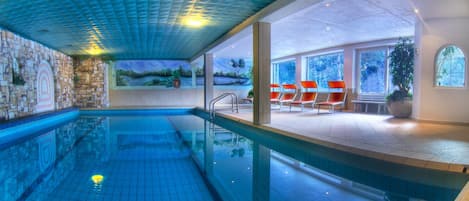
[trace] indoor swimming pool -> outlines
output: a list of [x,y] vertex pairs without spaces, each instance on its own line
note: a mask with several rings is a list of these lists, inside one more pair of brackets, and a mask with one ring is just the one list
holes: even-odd
[[202,111],[189,109],[169,110],[117,110],[69,111],[50,116],[3,125],[0,131],[0,200],[62,201],[129,200],[141,201],[154,200],[279,200],[352,200],[454,200],[469,178],[467,174],[416,168],[359,156],[309,143],[220,117],[215,118],[215,124],[205,118],[209,115]]

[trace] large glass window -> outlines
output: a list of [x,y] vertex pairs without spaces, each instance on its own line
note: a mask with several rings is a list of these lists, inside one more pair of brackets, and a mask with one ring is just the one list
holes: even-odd
[[313,80],[317,81],[319,88],[328,88],[327,81],[332,80],[343,80],[344,75],[343,70],[344,72],[343,62],[344,58],[343,57],[343,52],[334,53],[314,56],[307,57],[306,60],[307,61],[306,78],[308,80]]
[[359,74],[359,88],[361,94],[386,94],[387,72],[387,58],[388,48],[374,48],[376,49],[358,50]]
[[291,84],[295,83],[296,65],[295,60],[288,60],[290,61],[285,61],[272,64],[272,68],[271,81],[272,83],[283,84]]
[[435,84],[436,86],[453,87],[464,87],[465,83],[465,69],[466,63],[464,54],[461,49],[455,46],[451,45],[441,49],[437,56],[436,63],[436,69]]

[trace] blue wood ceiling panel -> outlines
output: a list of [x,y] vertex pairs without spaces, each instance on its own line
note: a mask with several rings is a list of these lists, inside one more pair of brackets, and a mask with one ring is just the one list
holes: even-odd
[[[77,55],[100,54],[110,56],[116,59],[188,59],[235,26],[274,1],[272,0],[167,0],[161,1],[153,0],[7,0],[0,3],[0,26],[14,32],[70,55]],[[192,28],[182,24],[182,17],[188,15],[199,15],[208,22],[205,26],[198,28]]]

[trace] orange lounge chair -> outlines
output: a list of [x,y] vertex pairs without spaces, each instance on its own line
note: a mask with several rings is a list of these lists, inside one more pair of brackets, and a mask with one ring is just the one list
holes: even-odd
[[283,84],[283,92],[281,97],[279,101],[280,105],[280,109],[283,104],[289,104],[295,100],[297,92],[297,88],[295,84]]
[[308,104],[312,104],[312,107],[313,109],[316,102],[318,90],[316,81],[301,81],[301,84],[303,89],[300,96],[299,100],[294,101],[290,103],[290,112],[291,110],[291,106],[294,105],[301,105],[301,111],[305,110],[304,109],[304,105]]
[[[323,105],[329,106],[329,110],[333,112],[334,112],[335,106],[340,106],[344,107],[345,106],[346,94],[346,89],[345,82],[343,81],[328,81],[328,84],[329,90],[333,90],[335,91],[329,92],[327,100],[328,101],[317,103],[318,107],[318,114],[319,112],[320,106]],[[334,90],[339,90],[338,92]]]
[[270,100],[271,104],[279,104],[280,98],[281,98],[280,85],[278,84],[270,84],[271,91],[270,94]]

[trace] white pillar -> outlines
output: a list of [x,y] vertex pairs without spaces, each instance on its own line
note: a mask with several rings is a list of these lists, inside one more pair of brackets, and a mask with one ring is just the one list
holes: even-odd
[[424,28],[424,24],[419,20],[416,21],[415,27],[414,46],[416,49],[414,60],[414,68],[413,91],[413,97],[412,112],[411,117],[414,119],[420,119],[420,110],[422,106],[421,101],[422,81],[422,77],[423,71],[421,59],[420,55],[419,55],[423,48],[422,47],[422,43],[421,39],[422,35],[422,32]]
[[204,108],[207,112],[209,109],[209,103],[213,98],[213,54],[211,53],[206,53],[204,56]]
[[295,79],[297,84],[301,89],[302,73],[303,69],[302,58],[301,56],[296,56],[295,59]]
[[196,79],[197,79],[196,75],[196,71],[197,67],[196,64],[190,64],[191,68],[192,77],[191,75],[192,82],[191,84],[193,88],[196,88],[197,84],[196,86]]
[[262,124],[266,124],[270,123],[271,119],[270,109],[270,85],[271,63],[271,34],[270,23],[261,22],[257,22],[253,24],[253,59],[254,63],[253,70],[253,90],[254,94],[253,111],[253,123],[258,125]]

